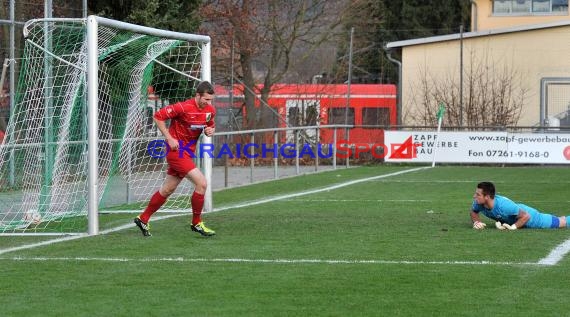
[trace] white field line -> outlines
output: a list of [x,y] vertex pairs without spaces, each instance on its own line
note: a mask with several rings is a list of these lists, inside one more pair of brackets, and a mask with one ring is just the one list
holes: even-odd
[[[281,199],[278,197],[274,200],[279,200],[295,202],[401,202],[405,203],[407,202],[411,203],[424,202],[433,202],[434,200],[401,199],[314,199],[292,198],[285,198]],[[192,209],[188,208],[183,210],[177,209],[160,209],[157,213],[167,213],[190,214]],[[142,210],[110,210],[108,211],[102,211],[99,213],[106,214],[111,214],[134,213],[138,214]],[[221,208],[216,208],[211,212],[216,212],[222,210],[226,210],[226,207],[219,207]],[[257,201],[254,201],[251,205],[257,204]]]
[[287,201],[310,202],[409,202],[413,203],[420,202],[432,202],[435,200],[425,200],[403,199],[287,199]]
[[553,249],[547,256],[543,258],[538,261],[538,264],[545,265],[555,265],[563,259],[570,251],[570,239],[568,239]]
[[[310,202],[408,202],[412,203],[421,202],[432,202],[436,200],[414,199],[287,199],[287,201]],[[525,200],[525,203],[570,203],[570,200],[550,200],[546,201],[542,200]],[[173,210],[169,212],[176,212],[176,210]]]
[[483,261],[424,261],[420,260],[416,261],[390,260],[356,260],[322,259],[257,259],[235,258],[211,258],[213,259],[201,258],[166,257],[160,258],[116,258],[94,257],[0,257],[0,260],[21,261],[39,262],[46,261],[81,262],[81,261],[90,262],[170,262],[203,263],[217,263],[272,264],[329,264],[333,265],[338,264],[390,265],[468,265],[466,266],[481,265],[512,266],[537,266],[541,264],[534,262],[505,262]]
[[[210,212],[215,212],[252,206],[274,201],[307,195],[320,192],[332,190],[364,182],[398,175],[417,171],[432,168],[430,167],[419,167],[382,175],[355,180],[342,183],[322,188],[290,194],[267,198],[267,199],[258,200],[225,207],[216,208]],[[80,235],[70,236],[44,241],[37,243],[23,245],[5,249],[0,249],[0,255],[12,252],[44,246],[62,242],[74,240],[90,236],[86,234],[82,234]],[[134,227],[134,224],[130,223],[125,225],[106,230],[100,231],[99,235],[102,235],[127,229]],[[153,217],[153,221],[184,215],[184,213],[178,213],[169,215]]]
[[[420,180],[408,179],[403,180],[390,180],[391,183],[448,183],[477,183],[481,180],[428,180],[424,179]],[[544,181],[536,180],[538,181],[529,180],[524,182],[527,184],[569,184],[570,181]],[[507,184],[510,182],[494,180],[493,183],[498,184]]]
[[235,205],[231,206],[216,208],[212,211],[221,211],[231,209],[247,207],[251,206],[279,200],[285,200],[297,197],[333,190],[344,187],[350,186],[356,184],[370,181],[399,175],[422,170],[432,168],[430,167],[420,167],[396,172],[382,175],[355,180],[342,183],[322,188],[315,189],[292,194],[283,195],[274,197],[270,197],[266,199],[258,200]]
[[[58,243],[63,242],[70,241],[82,238],[89,237],[89,235],[85,233],[86,234],[75,235],[71,236],[67,236],[55,239],[48,240],[36,243],[28,244],[14,247],[5,249],[0,249],[0,255],[5,254],[11,252],[34,248]],[[133,224],[128,224],[110,229],[100,231],[101,236],[102,235],[131,228],[135,225]],[[159,220],[174,217],[180,215],[167,215],[163,216],[158,216],[152,219],[154,220]]]
[[28,249],[39,247],[46,245],[49,245],[61,242],[69,241],[78,239],[83,237],[87,237],[89,235],[85,234],[80,235],[66,236],[65,237],[54,239],[44,241],[36,243],[23,245],[18,246],[4,249],[0,249],[0,255],[16,251]]
[[[333,190],[344,187],[350,186],[356,184],[375,180],[417,171],[432,168],[428,166],[429,167],[422,167],[405,170],[387,174],[370,177],[346,182],[326,187],[289,194],[269,197],[265,199],[257,200],[234,205],[215,208],[209,213],[252,206],[280,200],[289,200],[293,198]],[[140,210],[136,211],[130,210],[121,211],[127,213],[140,212]],[[174,212],[171,210],[161,210],[161,212]],[[109,211],[112,212],[122,212],[120,211]],[[175,211],[179,213],[181,211]]]

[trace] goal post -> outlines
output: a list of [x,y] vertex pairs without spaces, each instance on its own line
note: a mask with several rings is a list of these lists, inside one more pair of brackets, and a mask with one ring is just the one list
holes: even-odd
[[[84,234],[95,235],[99,233],[99,209],[128,203],[132,210],[142,209],[150,197],[160,186],[164,178],[165,162],[163,158],[149,155],[148,146],[151,141],[164,139],[152,122],[154,112],[167,105],[193,97],[195,88],[199,81],[211,80],[210,61],[210,40],[208,36],[175,32],[131,24],[95,16],[90,16],[85,19],[40,19],[28,21],[24,28],[25,44],[24,55],[21,60],[13,115],[9,121],[4,142],[0,147],[0,234]],[[192,184],[184,181],[165,207],[173,210],[188,211]],[[209,184],[212,176],[212,158],[205,157],[200,164]],[[212,210],[212,194],[210,185],[205,198],[204,212]],[[204,135],[202,142],[210,143],[211,139]]]

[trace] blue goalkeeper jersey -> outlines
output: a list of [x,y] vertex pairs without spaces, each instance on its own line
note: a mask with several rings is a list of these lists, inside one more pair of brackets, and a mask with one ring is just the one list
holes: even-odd
[[514,224],[517,220],[517,216],[520,209],[526,211],[531,217],[524,227],[531,228],[551,228],[558,218],[549,214],[544,214],[533,208],[524,204],[514,202],[508,198],[500,195],[495,195],[494,206],[491,210],[481,204],[477,204],[475,200],[473,201],[472,210],[477,213],[482,212],[487,217],[503,223]]

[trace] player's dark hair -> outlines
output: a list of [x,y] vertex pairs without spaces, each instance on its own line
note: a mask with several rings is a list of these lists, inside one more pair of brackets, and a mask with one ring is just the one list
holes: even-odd
[[213,85],[209,82],[207,81],[203,81],[199,83],[196,88],[196,94],[202,95],[205,93],[213,95],[215,93]]
[[495,187],[493,183],[491,182],[480,182],[477,186],[477,188],[481,189],[483,194],[484,195],[488,195],[492,198],[496,197],[495,196]]

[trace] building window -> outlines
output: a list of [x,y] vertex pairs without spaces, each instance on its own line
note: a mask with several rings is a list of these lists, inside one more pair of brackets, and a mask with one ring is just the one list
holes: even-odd
[[495,0],[493,3],[493,13],[497,14],[501,14],[510,13],[511,11],[511,0]]
[[545,14],[563,14],[568,12],[568,4],[569,0],[495,0],[493,3],[493,14],[500,15],[510,15]]
[[512,3],[512,12],[515,13],[526,13],[531,12],[531,1],[533,0],[513,0]]
[[551,7],[550,0],[533,0],[532,5],[532,11],[535,12],[549,12]]
[[568,12],[568,8],[569,2],[568,0],[551,0],[552,4],[552,12]]

